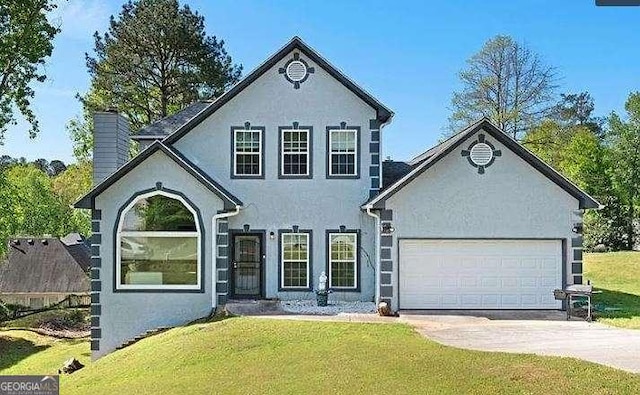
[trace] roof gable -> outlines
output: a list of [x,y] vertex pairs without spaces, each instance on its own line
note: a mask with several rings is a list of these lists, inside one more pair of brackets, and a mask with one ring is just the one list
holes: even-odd
[[363,207],[383,208],[385,201],[414,180],[421,174],[454,150],[475,133],[482,130],[493,137],[550,180],[579,201],[580,209],[593,208],[598,208],[602,205],[578,187],[515,140],[503,132],[486,118],[477,121],[447,140],[413,159],[408,163],[415,165],[410,172],[367,202]]
[[72,253],[59,239],[51,238],[15,238],[10,240],[6,261],[0,265],[0,293],[27,292],[53,292],[66,293],[85,292],[89,291],[88,267],[87,263],[90,259],[90,251],[85,245],[76,245]]
[[298,50],[329,74],[371,107],[376,110],[377,116],[377,120],[381,123],[385,123],[389,121],[393,115],[392,111],[359,86],[343,73],[331,64],[319,54],[296,36],[288,43],[255,69],[221,96],[212,102],[163,140],[165,144],[169,145],[174,143],[212,114],[236,96],[261,76],[280,62],[294,50]]
[[93,208],[93,200],[101,193],[157,151],[161,151],[222,200],[226,209],[234,208],[243,204],[241,200],[234,196],[193,163],[180,153],[177,149],[167,146],[160,141],[156,141],[96,186],[73,205],[77,208]]

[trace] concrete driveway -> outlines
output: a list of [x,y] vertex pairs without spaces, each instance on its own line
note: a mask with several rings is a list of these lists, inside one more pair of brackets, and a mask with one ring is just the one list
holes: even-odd
[[563,312],[555,311],[530,312],[524,311],[468,311],[401,311],[399,320],[412,325],[423,335],[442,344],[461,348],[477,350],[534,354],[577,358],[613,367],[635,373],[640,373],[640,331],[615,328],[601,324],[575,320],[566,321]]

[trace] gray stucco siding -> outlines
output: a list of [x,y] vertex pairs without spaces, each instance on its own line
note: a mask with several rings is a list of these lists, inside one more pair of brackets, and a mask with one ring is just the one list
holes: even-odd
[[[535,239],[539,238],[564,240],[563,245],[571,245],[571,239],[579,236],[572,232],[574,220],[573,212],[578,209],[578,201],[507,148],[490,136],[485,137],[503,153],[483,174],[478,174],[477,169],[469,164],[467,159],[459,153],[478,137],[474,134],[453,151],[388,199],[385,208],[393,211],[394,239],[421,238],[478,238]],[[390,250],[394,271],[392,278],[393,286],[393,307],[397,308],[397,277],[398,247]],[[565,247],[565,280],[569,285],[574,282],[571,264],[574,260],[574,250]]]
[[[361,229],[361,265],[361,292],[336,292],[330,297],[360,300],[373,300],[373,272],[364,254],[374,258],[373,219],[360,211],[360,205],[370,197],[371,181],[368,168],[372,165],[370,147],[372,134],[369,128],[371,120],[376,118],[376,111],[312,61],[301,55],[315,71],[297,90],[277,71],[293,56],[290,54],[175,143],[175,147],[193,162],[245,203],[239,215],[229,218],[229,229],[242,229],[246,223],[253,229],[260,229],[277,234],[279,229],[289,229],[294,225],[313,231],[313,269],[312,284],[316,284],[321,271],[326,267],[325,244],[324,236],[327,229],[337,229],[342,225],[349,229]],[[231,144],[229,129],[233,126],[243,125],[247,122],[264,127],[264,179],[230,179],[229,174],[230,148]],[[312,142],[313,152],[312,157],[313,179],[279,179],[279,137],[278,128],[294,122],[313,127]],[[359,128],[358,179],[326,179],[327,160],[327,127],[343,124]],[[313,292],[278,292],[278,242],[267,237],[265,259],[266,297],[276,297],[289,299],[314,298]]]
[[[159,150],[117,181],[95,199],[96,208],[101,210],[102,243],[100,247],[102,288],[100,292],[101,309],[100,322],[101,335],[99,351],[94,351],[95,358],[111,351],[124,342],[147,330],[163,326],[179,325],[209,314],[216,300],[212,296],[213,268],[212,249],[213,239],[212,218],[218,211],[223,209],[223,202]],[[181,192],[198,209],[202,218],[203,233],[201,241],[204,251],[203,258],[204,274],[202,280],[203,292],[183,293],[154,291],[129,293],[114,292],[114,272],[115,268],[114,233],[118,211],[136,192],[155,188],[157,182],[162,182],[162,188]]]
[[[229,218],[230,228],[235,229],[243,229],[244,225],[250,225],[249,234],[257,229],[265,231],[264,246],[265,257],[264,266],[264,289],[266,298],[278,298],[284,300],[307,299],[315,299],[314,291],[317,287],[321,272],[326,272],[328,259],[327,250],[326,231],[339,229],[343,225],[347,229],[360,231],[358,290],[334,291],[330,296],[330,300],[372,301],[374,293],[374,280],[373,259],[375,255],[374,248],[374,224],[372,219],[354,208],[351,213],[343,218],[339,218],[329,212],[314,216],[296,216],[294,212],[289,216],[284,216],[280,219],[272,219],[268,223],[259,218],[242,214]],[[279,230],[290,229],[295,225],[302,230],[309,231],[312,245],[310,262],[311,274],[310,280],[311,290],[285,290],[280,287],[281,264],[279,251],[280,247],[278,234]],[[274,239],[270,239],[268,234],[272,231],[276,235]]]

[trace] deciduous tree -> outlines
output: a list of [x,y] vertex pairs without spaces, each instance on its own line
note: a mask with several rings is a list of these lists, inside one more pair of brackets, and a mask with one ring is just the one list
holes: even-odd
[[626,206],[627,249],[633,249],[636,241],[636,232],[635,227],[638,214],[637,209],[640,198],[640,92],[635,92],[630,94],[625,104],[628,119],[624,120],[617,114],[613,112],[609,118],[608,140],[612,150],[612,157],[613,165],[611,169],[615,188],[622,202]]
[[16,123],[15,109],[19,110],[22,115],[31,125],[30,136],[34,137],[39,130],[38,122],[31,108],[31,101],[34,96],[34,91],[31,85],[33,81],[42,82],[47,78],[42,68],[53,49],[53,39],[60,29],[51,24],[46,15],[56,7],[53,1],[47,0],[2,0],[0,4],[0,146],[3,142],[4,134],[8,126]]
[[481,50],[467,61],[467,68],[459,73],[463,89],[453,94],[452,103],[453,112],[450,118],[452,128],[459,129],[460,125],[464,125],[485,116],[490,119],[505,132],[518,140],[531,126],[536,124],[549,113],[556,86],[556,74],[554,68],[545,64],[539,55],[525,45],[514,40],[508,36],[496,36],[485,43]]

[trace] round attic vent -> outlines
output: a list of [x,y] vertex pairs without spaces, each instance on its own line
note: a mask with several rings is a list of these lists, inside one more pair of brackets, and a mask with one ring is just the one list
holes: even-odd
[[493,158],[493,149],[488,144],[484,143],[477,143],[471,148],[470,153],[470,158],[473,163],[479,166],[484,166],[491,162]]
[[303,80],[307,74],[307,69],[306,65],[299,60],[295,60],[290,62],[286,69],[286,74],[289,79],[294,82],[298,82]]
[[296,52],[293,55],[293,56],[284,66],[279,68],[278,72],[284,76],[287,81],[293,84],[294,89],[299,89],[301,84],[307,80],[310,74],[313,74],[315,71],[314,67],[310,67],[306,61],[300,57],[300,53]]
[[466,150],[461,150],[461,155],[467,158],[469,164],[477,169],[479,174],[485,174],[485,169],[493,164],[496,158],[502,156],[501,150],[495,148],[492,143],[486,140],[484,134],[480,133],[478,136],[477,140],[473,141]]

